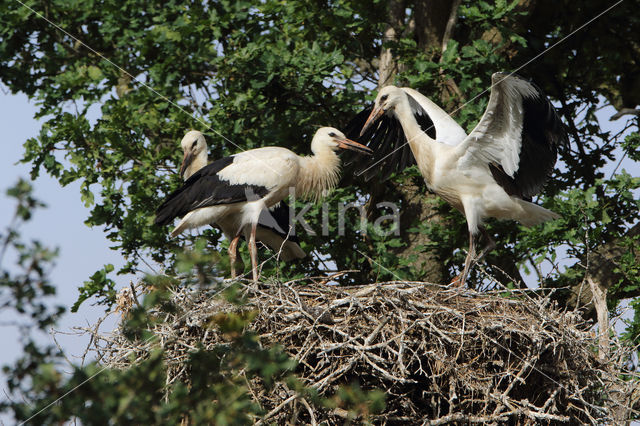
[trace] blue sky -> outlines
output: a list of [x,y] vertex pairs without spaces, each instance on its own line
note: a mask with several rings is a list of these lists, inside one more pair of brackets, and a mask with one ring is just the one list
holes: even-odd
[[[47,204],[47,208],[39,209],[30,221],[19,230],[24,241],[38,240],[48,247],[58,247],[61,251],[51,274],[51,281],[57,288],[56,303],[69,307],[74,303],[78,296],[77,288],[94,272],[107,263],[113,263],[117,268],[124,263],[118,252],[109,249],[109,244],[101,229],[88,227],[83,223],[89,213],[80,200],[79,183],[74,183],[62,188],[54,178],[43,172],[33,184],[35,197]],[[2,143],[2,154],[0,158],[0,226],[4,230],[9,223],[14,212],[15,202],[6,196],[6,190],[21,177],[28,179],[31,168],[28,164],[17,164],[22,156],[24,141],[38,133],[42,124],[33,118],[37,107],[22,94],[14,95],[7,93],[5,87],[0,86],[3,90],[0,94],[0,125],[3,130]],[[3,324],[12,313],[2,312],[0,316],[0,338],[4,344],[0,356],[0,366],[9,363],[21,353],[21,348],[15,328]],[[56,329],[65,331],[74,326],[86,326],[94,323],[104,312],[103,307],[93,307],[85,302],[77,313],[66,313]],[[58,340],[70,358],[83,353],[89,339],[85,337],[59,335]],[[3,261],[3,267],[11,270],[16,259],[9,254]],[[128,284],[130,277],[113,277],[120,286]],[[115,321],[108,321],[104,326],[105,331],[111,329]],[[42,336],[41,341],[52,341],[48,336]]]
[[[94,272],[107,263],[113,263],[117,270],[124,262],[118,252],[109,249],[109,243],[100,228],[89,228],[84,223],[89,211],[80,201],[79,184],[74,183],[62,188],[56,180],[43,173],[33,184],[36,198],[44,202],[48,208],[39,209],[30,222],[20,229],[23,240],[38,240],[50,247],[59,247],[60,253],[51,275],[51,281],[57,288],[58,294],[54,302],[69,308],[77,298],[77,288]],[[3,130],[2,146],[3,150],[0,159],[0,226],[4,230],[10,221],[16,204],[4,194],[20,177],[29,178],[30,166],[18,163],[22,155],[24,141],[38,133],[42,124],[33,118],[37,107],[22,94],[14,95],[6,93],[6,88],[0,85],[0,117],[0,125]],[[0,312],[0,337],[4,344],[0,356],[0,366],[10,363],[22,352],[16,328],[2,324],[12,318],[5,312]],[[81,307],[78,313],[67,312],[56,328],[64,332],[75,326],[91,326],[105,313],[102,307],[93,307],[88,300]],[[77,357],[84,354],[89,338],[75,335],[58,335],[58,340],[70,361],[78,363]],[[638,175],[637,164],[625,158],[619,170],[625,168],[634,175]],[[107,332],[114,327],[118,316],[113,316],[103,324],[101,330]],[[614,112],[611,107],[599,111],[599,119],[606,122]],[[131,278],[112,275],[119,288],[128,284]],[[2,266],[11,270],[15,257],[7,256]],[[624,125],[625,119],[605,125],[613,130]],[[44,335],[39,338],[44,343],[53,343],[51,337]],[[617,160],[610,164],[611,172]],[[2,383],[0,389],[4,389],[4,379],[0,379]]]

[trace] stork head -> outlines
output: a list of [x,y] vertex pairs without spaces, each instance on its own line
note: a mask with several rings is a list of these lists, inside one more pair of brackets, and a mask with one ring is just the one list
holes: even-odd
[[338,149],[346,149],[368,154],[372,154],[372,150],[364,145],[346,138],[346,136],[340,131],[331,127],[322,127],[316,131],[311,144],[311,149],[314,154],[328,148],[335,152]]
[[201,132],[194,130],[187,132],[180,143],[184,154],[183,161],[180,170],[180,176],[186,179],[193,173],[189,173],[186,177],[185,173],[194,160],[195,159],[202,155],[207,155],[207,145],[204,136]]
[[394,110],[397,105],[401,102],[403,98],[406,98],[406,94],[402,89],[395,86],[386,86],[380,90],[376,98],[373,109],[366,121],[361,131],[360,135],[364,134],[365,131],[383,115]]

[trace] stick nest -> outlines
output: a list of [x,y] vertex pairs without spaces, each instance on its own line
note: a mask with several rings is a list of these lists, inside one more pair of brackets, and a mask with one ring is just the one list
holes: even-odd
[[[177,380],[188,381],[184,364],[189,352],[201,346],[208,349],[228,342],[226,337],[208,324],[215,313],[250,309],[258,312],[251,326],[264,346],[279,344],[298,364],[295,374],[308,386],[316,389],[321,396],[333,396],[338,386],[357,382],[363,390],[378,389],[386,392],[386,406],[383,412],[371,416],[368,420],[378,424],[416,423],[421,424],[508,423],[512,424],[601,423],[612,420],[603,398],[616,376],[600,363],[594,354],[595,336],[577,314],[554,310],[547,299],[533,298],[522,292],[506,297],[496,292],[482,293],[460,288],[443,288],[424,283],[392,282],[352,287],[341,287],[322,284],[282,283],[273,282],[257,286],[243,284],[249,304],[241,307],[234,306],[213,295],[215,290],[174,289],[171,295],[178,311],[164,314],[167,318],[153,330],[160,340],[153,342],[131,342],[118,333],[102,337],[101,353],[103,362],[110,367],[127,368],[134,352],[139,361],[160,344],[165,350],[169,384]],[[275,422],[344,424],[346,410],[314,407],[281,382],[268,391],[256,380],[252,380],[252,393],[268,414],[261,421]]]

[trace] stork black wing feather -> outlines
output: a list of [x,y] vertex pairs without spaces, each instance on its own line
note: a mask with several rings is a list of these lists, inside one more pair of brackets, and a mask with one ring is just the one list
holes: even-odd
[[290,226],[290,206],[283,201],[282,201],[275,206],[269,209],[262,210],[259,218],[258,225],[270,230],[284,239],[285,238],[292,242],[299,243],[299,239],[295,234],[295,229]]
[[434,123],[432,119],[420,104],[410,94],[406,93],[413,114],[418,124],[421,128],[427,135],[433,139],[436,139],[436,131]]
[[383,179],[387,179],[392,174],[403,170],[407,167],[416,163],[412,155],[401,127],[397,119],[384,115],[380,118],[360,137],[360,132],[372,110],[374,106],[368,106],[350,121],[345,128],[345,134],[348,138],[367,145],[373,152],[372,156],[360,156],[352,155],[345,159],[343,165],[352,167],[356,175],[362,175],[367,182],[380,173]]
[[522,135],[522,143],[520,155],[520,167],[514,176],[516,184],[520,189],[523,197],[531,197],[540,191],[553,169],[557,156],[558,148],[566,146],[568,142],[565,126],[550,101],[538,87],[532,84],[538,92],[538,96],[523,98],[523,105],[524,115]]
[[219,178],[218,173],[234,161],[234,157],[226,157],[215,161],[196,172],[185,182],[183,186],[169,195],[156,212],[155,224],[165,225],[171,222],[174,218],[183,216],[193,210],[204,207],[241,202],[265,196],[268,192],[267,188],[256,185],[231,184],[227,181]]
[[384,145],[379,150],[387,152],[386,158],[381,159],[380,164],[375,167],[371,167],[365,177],[366,181],[370,181],[380,172],[380,179],[383,181],[387,180],[394,172],[398,172],[404,170],[405,166],[399,162],[403,157],[402,152],[407,151],[411,154],[406,138],[400,124],[397,120],[386,117],[382,117],[388,121],[387,125],[388,129],[381,140],[382,143],[389,146],[390,149],[385,149]]
[[373,108],[374,106],[370,105],[360,112],[348,122],[344,129],[344,133],[347,138],[357,141],[359,137],[360,132]]
[[[524,94],[522,98],[523,120],[521,135],[521,147],[519,157],[519,167],[513,177],[508,176],[499,166],[490,165],[490,169],[495,180],[511,195],[515,195],[527,200],[541,191],[553,169],[556,161],[558,148],[568,145],[566,129],[550,100],[539,87],[532,82],[527,81],[536,91],[532,94]],[[514,74],[513,77],[523,79]]]

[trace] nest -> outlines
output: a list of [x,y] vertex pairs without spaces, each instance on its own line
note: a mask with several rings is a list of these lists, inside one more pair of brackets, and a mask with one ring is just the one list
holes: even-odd
[[[351,287],[289,282],[256,286],[243,283],[249,303],[241,309],[252,309],[258,312],[251,326],[264,346],[278,344],[299,363],[295,373],[306,385],[315,389],[322,396],[331,396],[339,386],[357,382],[363,390],[378,389],[386,392],[386,406],[383,412],[372,415],[368,420],[380,424],[411,423],[424,424],[503,423],[518,424],[585,423],[598,424],[612,421],[612,411],[605,398],[617,376],[599,362],[594,353],[595,335],[578,315],[554,310],[547,299],[529,297],[526,292],[510,293],[509,298],[497,292],[481,293],[466,289],[437,287],[426,283],[390,282]],[[184,364],[189,352],[200,346],[210,348],[225,342],[225,336],[206,325],[217,312],[240,309],[213,296],[214,290],[190,290],[182,288],[173,290],[173,300],[180,310],[166,315],[167,321],[157,325],[154,331],[165,350],[169,383],[177,380],[188,381]],[[316,407],[281,382],[268,390],[254,379],[252,393],[268,414],[260,421],[275,422],[344,424],[346,410]],[[107,338],[103,336],[102,359],[110,367],[127,368],[133,351],[139,360],[145,358],[159,342],[132,342],[117,333]]]

